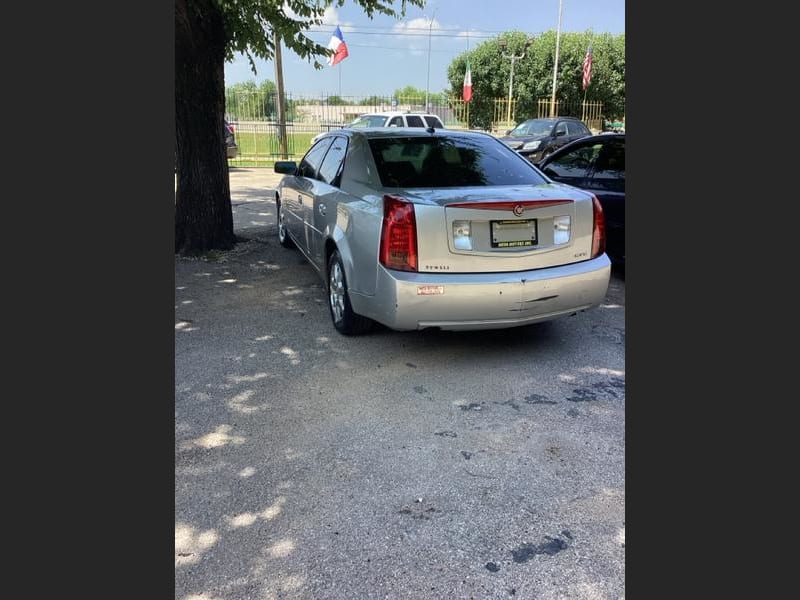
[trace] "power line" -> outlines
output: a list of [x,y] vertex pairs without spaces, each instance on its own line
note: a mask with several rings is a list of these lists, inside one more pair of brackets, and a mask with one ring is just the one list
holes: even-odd
[[[393,36],[406,37],[427,38],[428,34],[405,33],[396,31],[390,32],[358,31],[346,31],[346,35],[370,35]],[[431,34],[431,37],[452,38],[464,38],[468,37],[471,39],[491,39],[497,36],[470,34],[469,36],[460,34],[456,35],[450,34]],[[330,34],[330,30],[313,29],[309,29],[308,32],[315,33],[321,33]]]
[[[357,47],[379,49],[392,50],[407,51],[414,50],[422,52],[423,50],[419,48],[399,47],[393,47],[376,45],[358,44],[354,44],[347,42],[348,47]],[[431,52],[445,53],[450,54],[460,54],[463,50],[433,50],[432,48]]]
[[[351,28],[355,27],[367,29],[374,29],[395,30],[384,26],[366,25],[360,25],[356,26],[350,25],[341,25],[341,27]],[[403,27],[404,30],[417,30],[426,32],[430,29],[427,27]],[[465,31],[461,28],[440,28],[436,31],[454,31],[458,32]],[[480,32],[493,33],[503,33],[508,30],[491,30],[481,29]]]

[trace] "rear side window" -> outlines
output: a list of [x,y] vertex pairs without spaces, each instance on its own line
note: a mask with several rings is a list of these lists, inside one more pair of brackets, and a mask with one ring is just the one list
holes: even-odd
[[442,122],[435,116],[425,116],[424,119],[428,127],[440,128],[444,128]]
[[421,117],[416,115],[407,115],[406,120],[409,127],[426,127]]
[[346,138],[336,136],[321,165],[319,171],[319,180],[326,183],[334,185],[341,168],[347,148],[347,142]]
[[392,118],[388,125],[389,126],[405,127],[403,122],[402,117],[398,116],[393,118]]
[[525,160],[501,142],[488,136],[464,137],[413,137],[371,138],[369,143],[382,185],[386,187],[403,187],[450,188],[448,187],[540,184],[545,182],[541,175]]
[[569,135],[589,135],[590,133],[588,129],[582,123],[574,122],[567,122],[568,132]]
[[333,138],[324,138],[316,143],[308,152],[302,160],[298,169],[298,176],[312,178],[316,178],[316,173],[326,152],[331,144]]

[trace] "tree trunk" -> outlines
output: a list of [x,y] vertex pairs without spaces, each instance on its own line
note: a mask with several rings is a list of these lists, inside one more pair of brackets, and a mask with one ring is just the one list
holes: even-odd
[[213,0],[175,0],[175,91],[176,113],[176,162],[175,251],[189,255],[196,255],[212,249],[230,249],[235,243],[224,132],[224,68],[226,37],[222,13]]

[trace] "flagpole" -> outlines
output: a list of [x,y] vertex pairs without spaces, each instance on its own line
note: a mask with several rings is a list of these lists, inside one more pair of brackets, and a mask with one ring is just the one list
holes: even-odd
[[550,116],[555,118],[556,108],[557,71],[558,67],[559,53],[560,37],[562,17],[562,0],[559,0],[559,13],[558,26],[556,38],[555,57],[554,64],[552,88],[551,105]]
[[582,110],[582,119],[581,119],[585,124],[586,120],[586,101],[588,90],[588,86],[587,86],[584,91],[584,96]]
[[[469,106],[470,102],[467,102],[466,111],[466,125],[468,131],[470,129],[469,120]],[[467,54],[469,51],[470,40],[469,37],[469,31],[467,31]]]

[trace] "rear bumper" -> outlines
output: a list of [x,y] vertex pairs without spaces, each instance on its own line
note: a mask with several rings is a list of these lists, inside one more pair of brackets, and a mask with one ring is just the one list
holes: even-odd
[[[433,327],[450,330],[498,329],[525,325],[550,320],[595,306],[605,299],[610,275],[610,261],[604,253],[599,258],[563,266],[511,273],[466,274],[445,274],[411,273],[389,270],[379,266],[376,294],[368,297],[351,292],[350,297],[355,312],[371,318],[395,330],[413,330]],[[438,295],[419,295],[419,286],[442,286],[443,293]]]

